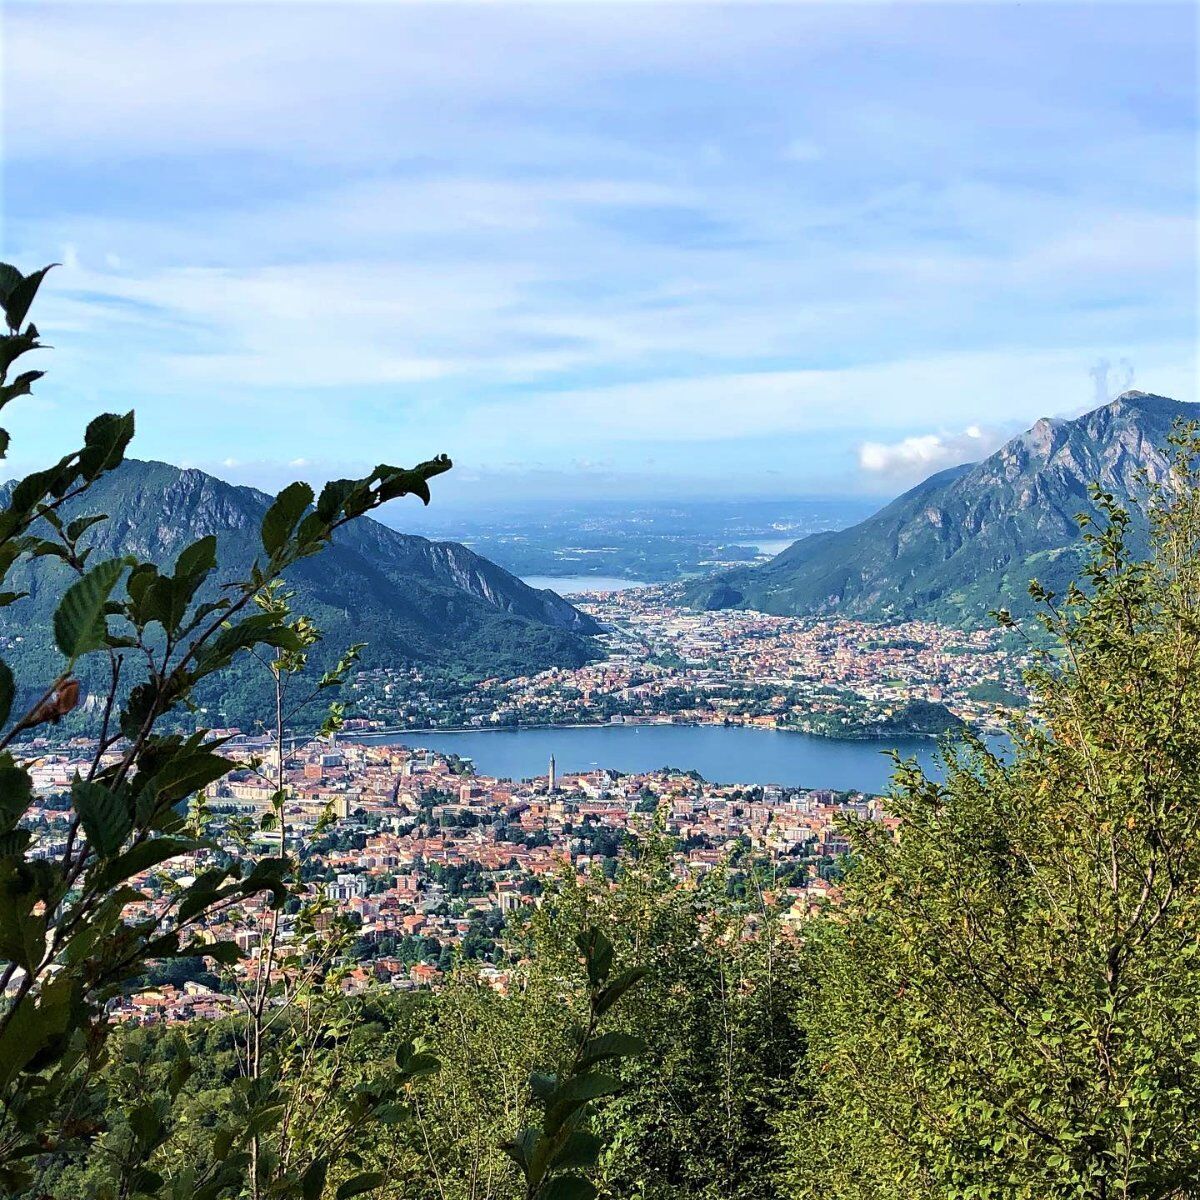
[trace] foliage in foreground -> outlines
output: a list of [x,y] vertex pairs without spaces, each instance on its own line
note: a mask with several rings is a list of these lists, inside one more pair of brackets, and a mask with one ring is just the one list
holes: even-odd
[[[301,1012],[267,1031],[263,1073],[284,1082],[282,1102],[301,1119],[291,1133],[312,1156],[338,1125],[343,1097],[392,1070],[396,1047],[414,1044],[441,1065],[436,1077],[406,1091],[403,1119],[359,1126],[346,1144],[341,1167],[327,1176],[331,1191],[350,1169],[382,1180],[376,1194],[391,1200],[511,1200],[594,1187],[605,1197],[722,1197],[769,1200],[788,1194],[772,1177],[779,1157],[771,1121],[782,1109],[796,1045],[797,954],[768,898],[739,899],[725,872],[714,872],[698,887],[681,887],[673,872],[672,839],[648,829],[613,886],[601,875],[560,877],[528,927],[509,930],[508,947],[523,960],[513,964],[506,992],[488,987],[473,964],[462,963],[439,992],[342,994],[331,977]],[[153,1159],[154,1168],[169,1177],[184,1163],[203,1163],[241,1075],[244,1016],[215,1023],[118,1031],[103,1081],[110,1092],[105,1122],[115,1145],[122,1146],[133,1079],[162,1093],[183,1044],[195,1069],[175,1101],[172,1134]],[[115,1179],[108,1152],[76,1157],[43,1176],[42,1185],[54,1195],[92,1194]],[[576,1101],[593,1092],[603,1098],[559,1124],[553,1094],[569,1088]],[[593,965],[581,967],[580,930]],[[612,1023],[588,1033],[599,1016]]]
[[938,785],[907,765],[898,772],[890,808],[902,820],[898,838],[871,824],[856,825],[844,905],[808,931],[811,989],[803,1008],[810,1054],[797,1075],[802,1098],[784,1125],[797,1196],[1049,1200],[1192,1196],[1200,1189],[1200,544],[1200,442],[1193,427],[1178,433],[1173,478],[1152,504],[1153,558],[1135,562],[1128,548],[1129,517],[1105,494],[1095,496],[1104,519],[1086,523],[1091,559],[1085,583],[1060,599],[1033,587],[1056,647],[1030,675],[1039,721],[1014,726],[1015,750],[1007,763],[980,743],[950,760],[948,781]]
[[[20,681],[0,662],[0,961],[0,1189],[17,1191],[29,1180],[31,1159],[88,1147],[98,1130],[82,1117],[106,1053],[105,1003],[145,975],[148,962],[205,955],[221,963],[237,958],[236,946],[204,940],[203,921],[256,894],[268,894],[277,908],[288,896],[279,858],[201,870],[189,885],[154,903],[131,883],[172,857],[215,849],[190,833],[179,807],[188,796],[234,769],[218,739],[162,733],[164,718],[187,705],[196,686],[227,670],[237,655],[263,648],[297,652],[302,647],[284,615],[254,603],[289,567],[326,548],[337,529],[393,498],[412,494],[429,501],[428,481],[451,466],[444,455],[410,470],[381,465],[368,478],[330,481],[317,498],[303,482],[286,487],[262,518],[261,552],[244,577],[224,582],[217,599],[196,599],[217,566],[215,537],[202,538],[181,550],[172,573],[129,556],[94,561],[87,532],[107,517],[99,512],[64,521],[59,511],[120,464],[134,432],[133,413],[100,415],[87,428],[82,449],[14,484],[0,516],[0,582],[20,559],[54,557],[66,565],[73,580],[53,608],[53,636],[60,658],[50,678]],[[32,779],[20,755],[20,738],[70,712],[81,700],[76,668],[90,655],[107,661],[109,685],[100,702],[102,725],[97,752],[71,788],[72,817],[64,845],[38,845],[20,823],[33,799]],[[122,1193],[215,1196],[241,1183],[247,1160],[245,1140],[264,1115],[250,1095],[238,1123],[231,1122],[207,1177],[180,1178],[169,1184],[143,1164],[167,1133],[166,1109],[187,1078],[181,1066],[164,1104],[139,1104],[127,1115],[135,1149]],[[0,407],[28,393],[42,371],[10,375],[14,362],[43,345],[27,314],[49,268],[26,275],[0,264],[0,290],[8,331],[0,340]],[[20,598],[9,590],[0,594],[3,607]],[[14,709],[14,700],[32,693],[33,703]],[[0,453],[10,438],[0,431]]]
[[[200,940],[196,928],[211,913],[283,904],[294,883],[284,830],[278,855],[201,872],[185,889],[152,902],[132,884],[171,856],[211,850],[177,812],[184,799],[231,768],[213,739],[163,734],[159,723],[242,652],[259,652],[283,672],[305,651],[306,628],[271,598],[279,574],[326,544],[334,529],[397,494],[421,494],[447,460],[330,484],[318,499],[299,483],[284,491],[261,524],[261,560],[214,601],[196,601],[216,565],[210,538],[184,550],[171,573],[123,558],[94,563],[86,545],[90,518],[62,521],[57,510],[120,462],[133,430],[130,415],[98,418],[79,452],[17,485],[0,517],[0,574],[25,554],[59,557],[75,576],[54,612],[61,666],[16,710],[22,687],[0,663],[0,958],[0,1188],[63,1195],[194,1197],[377,1195],[395,1200],[562,1200],[591,1197],[884,1200],[1181,1200],[1200,1191],[1200,485],[1197,431],[1181,431],[1173,479],[1153,503],[1153,558],[1138,563],[1129,549],[1130,518],[1101,494],[1085,585],[1058,599],[1035,588],[1055,648],[1032,674],[1033,714],[1013,727],[1014,752],[1003,760],[978,741],[950,757],[944,784],[901,764],[890,801],[900,829],[855,823],[843,903],[789,930],[756,877],[735,889],[721,871],[680,887],[669,839],[650,829],[625,858],[616,881],[564,874],[521,941],[508,995],[494,993],[464,966],[438,996],[342,995],[334,946],[314,942],[294,966],[323,964],[283,1005],[269,970],[233,1019],[176,1030],[108,1030],[103,1004],[144,977],[149,960],[234,959],[233,948]],[[20,824],[33,795],[19,740],[79,703],[75,666],[88,654],[110,664],[101,752],[74,786],[68,842],[45,856]],[[0,268],[9,334],[0,341],[0,406],[28,392],[38,372],[7,378],[10,365],[39,342],[25,318],[42,277]],[[618,998],[629,1033],[597,1026]]]
[[[413,494],[429,502],[428,480],[451,467],[445,455],[408,470],[381,465],[366,479],[330,481],[317,498],[303,482],[286,487],[261,518],[261,550],[242,577],[211,587],[218,563],[214,536],[182,548],[172,573],[126,555],[96,562],[87,536],[107,515],[63,517],[61,511],[122,462],[134,429],[132,413],[99,417],[87,428],[84,449],[15,484],[0,515],[0,576],[29,558],[59,559],[72,578],[53,610],[53,638],[61,658],[47,681],[19,680],[0,662],[0,1188],[10,1195],[31,1185],[105,1197],[216,1200],[222,1197],[350,1197],[379,1189],[386,1172],[363,1169],[380,1130],[412,1122],[414,1082],[439,1070],[438,1059],[385,1024],[368,1054],[362,1054],[362,1011],[339,991],[342,935],[321,933],[325,913],[300,908],[294,943],[284,949],[279,914],[303,889],[284,821],[284,731],[293,679],[301,675],[321,633],[304,617],[294,619],[279,580],[288,569],[327,547],[338,529],[393,498]],[[509,1144],[533,1200],[567,1200],[592,1194],[583,1172],[594,1164],[602,1141],[586,1127],[592,1103],[618,1085],[596,1068],[641,1048],[629,1035],[599,1031],[599,1021],[641,976],[636,968],[610,980],[613,948],[598,930],[587,929],[578,942],[590,984],[589,1019],[562,1076],[531,1077],[545,1116]],[[222,739],[162,731],[171,714],[192,707],[194,693],[248,654],[268,666],[275,696],[275,798],[256,833],[277,836],[278,854],[254,856],[252,835],[233,858],[184,812],[187,800],[240,765],[220,754]],[[236,1015],[223,1025],[233,1055],[231,1072],[196,1063],[189,1034],[170,1033],[139,1047],[138,1037],[111,1039],[106,1002],[144,986],[149,968],[189,959],[230,966],[241,958],[236,944],[208,938],[204,923],[217,915],[241,922],[254,912],[265,934],[253,974],[234,988]],[[80,703],[80,665],[91,656],[108,662],[98,749],[71,787],[71,818],[65,845],[42,845],[21,823],[35,795],[21,738],[68,715]],[[7,377],[13,362],[42,344],[26,316],[46,271],[27,276],[0,265],[0,292],[10,333],[0,339],[0,406],[28,392],[41,371]],[[163,863],[193,855],[202,869],[177,887],[138,890]],[[340,685],[362,646],[353,647],[315,683],[315,694]],[[198,1112],[190,1082],[197,1073],[218,1085]],[[22,710],[13,703],[31,692],[36,698]],[[21,598],[0,592],[0,607]],[[335,703],[326,724],[341,720]]]

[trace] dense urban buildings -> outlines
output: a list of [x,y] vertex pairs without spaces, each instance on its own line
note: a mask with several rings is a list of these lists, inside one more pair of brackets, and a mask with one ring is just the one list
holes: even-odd
[[996,629],[966,631],[921,620],[882,625],[859,621],[802,619],[737,610],[698,612],[678,606],[663,589],[640,589],[575,598],[582,608],[602,623],[603,659],[574,669],[558,668],[519,678],[456,686],[440,676],[415,668],[366,672],[357,677],[351,691],[351,729],[461,728],[656,719],[753,724],[844,737],[938,733],[960,720],[981,728],[997,723],[997,711],[1021,704],[1023,656],[1015,652],[1012,636]]
[[[994,725],[1016,703],[1020,663],[996,632],[966,632],[923,622],[890,626],[773,617],[751,612],[698,613],[674,606],[665,592],[650,589],[585,597],[586,609],[603,625],[604,658],[584,666],[436,694],[432,680],[415,669],[365,672],[352,684],[346,727],[337,739],[290,738],[281,765],[271,740],[239,730],[214,731],[229,738],[222,751],[245,766],[208,788],[191,809],[221,849],[177,858],[140,880],[148,911],[223,854],[278,852],[277,785],[283,781],[282,823],[299,858],[306,897],[348,920],[355,936],[343,955],[341,986],[353,992],[377,981],[402,989],[436,985],[457,958],[477,960],[487,982],[504,989],[508,971],[496,939],[506,925],[538,902],[548,877],[565,870],[614,876],[620,853],[654,823],[675,841],[675,872],[682,884],[714,869],[730,871],[731,887],[753,885],[794,920],[837,893],[844,815],[888,821],[885,799],[865,792],[714,782],[683,770],[563,772],[551,758],[537,776],[519,780],[488,777],[466,759],[421,749],[419,733],[405,739],[409,746],[370,741],[383,728],[481,728],[564,723],[740,723],[851,739]],[[238,986],[257,970],[265,903],[227,910],[206,933],[236,941],[247,957],[223,975],[196,962],[162,971],[154,986],[113,1004],[116,1018],[138,1022],[212,1016],[238,1005]],[[40,802],[30,813],[44,854],[53,855],[67,835],[69,782],[95,750],[89,738],[40,743],[31,773]],[[286,943],[303,901],[294,897],[281,927]]]

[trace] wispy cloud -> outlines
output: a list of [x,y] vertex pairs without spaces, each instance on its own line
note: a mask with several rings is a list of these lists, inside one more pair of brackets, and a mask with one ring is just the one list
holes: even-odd
[[1091,367],[1089,374],[1093,382],[1092,404],[1096,407],[1104,405],[1121,393],[1133,388],[1135,381],[1134,365],[1127,359],[1123,358],[1114,366],[1107,358],[1101,358]]
[[940,470],[965,463],[978,461],[1000,447],[1011,434],[996,430],[985,430],[978,426],[971,426],[959,433],[947,434],[940,433],[909,436],[892,443],[866,441],[858,447],[859,464],[865,471],[897,486],[915,483]]
[[41,392],[62,420],[15,419],[14,454],[34,456],[61,450],[95,407],[137,404],[142,454],[238,462],[241,475],[297,460],[320,463],[448,450],[481,471],[498,462],[630,461],[664,492],[705,471],[714,489],[752,489],[777,470],[830,487],[886,487],[968,448],[963,435],[1088,405],[1097,394],[1087,372],[1099,359],[1137,361],[1142,386],[1195,398],[1195,23],[1182,8],[1016,6],[695,5],[682,23],[672,7],[546,5],[512,9],[358,4],[238,7],[235,38],[226,5],[43,4],[6,10],[5,246],[24,263],[64,259],[38,308],[59,350]]

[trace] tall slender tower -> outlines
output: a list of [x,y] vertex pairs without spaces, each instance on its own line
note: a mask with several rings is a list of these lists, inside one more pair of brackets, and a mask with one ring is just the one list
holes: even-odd
[[556,765],[554,756],[552,754],[549,759],[548,780],[548,792],[553,794],[556,790]]

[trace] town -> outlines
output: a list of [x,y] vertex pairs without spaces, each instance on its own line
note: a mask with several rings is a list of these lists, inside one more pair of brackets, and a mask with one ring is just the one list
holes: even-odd
[[939,734],[961,722],[979,729],[993,728],[1023,702],[1022,672],[1028,662],[1001,628],[965,632],[923,620],[884,625],[844,619],[820,620],[772,616],[750,611],[695,612],[671,602],[669,589],[653,588],[587,595],[573,599],[602,624],[604,658],[576,669],[551,669],[533,676],[456,685],[420,667],[364,671],[354,678],[347,708],[349,730],[438,729],[597,723],[664,719],[697,723],[735,723],[796,730],[839,738],[868,738],[888,734]]
[[[502,990],[508,978],[495,938],[511,915],[536,904],[549,876],[562,871],[599,871],[611,878],[626,840],[644,834],[654,822],[676,843],[675,871],[681,883],[716,869],[766,867],[769,901],[799,919],[836,890],[837,860],[847,847],[836,822],[845,815],[887,820],[878,797],[789,788],[712,785],[692,774],[666,771],[624,776],[605,771],[557,776],[552,759],[541,778],[515,782],[480,776],[462,760],[415,749],[338,740],[309,742],[284,757],[285,796],[281,817],[298,847],[306,893],[329,903],[354,926],[353,964],[341,983],[350,992],[380,981],[402,989],[435,985],[458,957],[479,960],[484,980]],[[233,737],[223,749],[248,763],[202,796],[210,837],[229,854],[239,852],[229,832],[242,817],[252,829],[272,809],[278,766],[264,740]],[[214,974],[198,965],[112,1005],[114,1018],[135,1021],[178,1020],[227,1013],[235,998]],[[61,853],[71,818],[62,794],[89,749],[82,741],[63,752],[47,753],[32,769],[41,801],[28,813],[43,855]],[[212,938],[234,940],[247,956],[234,970],[252,976],[266,916],[265,903],[231,909],[204,931]],[[180,857],[136,881],[146,899],[129,910],[131,918],[157,910],[163,896],[211,865],[212,851]],[[277,847],[277,834],[262,832],[253,839],[262,855]],[[295,917],[286,915],[281,936],[287,941]]]
[[[420,669],[366,671],[354,679],[341,736],[326,739],[294,734],[282,746],[260,732],[212,730],[238,768],[193,801],[191,817],[218,849],[178,857],[138,882],[144,897],[130,912],[154,913],[169,893],[224,857],[279,854],[281,828],[299,862],[303,897],[292,897],[278,932],[283,945],[293,938],[304,902],[342,921],[349,934],[340,952],[340,986],[351,992],[378,984],[404,989],[435,987],[457,961],[473,959],[487,984],[503,990],[509,977],[499,936],[535,904],[558,872],[596,872],[613,879],[620,855],[654,826],[674,844],[674,871],[682,885],[716,869],[744,888],[750,878],[787,921],[798,921],[838,892],[839,858],[848,847],[838,822],[848,816],[888,822],[884,797],[857,792],[716,783],[679,768],[627,774],[605,769],[559,774],[551,758],[543,775],[521,780],[490,778],[462,757],[420,749],[418,733],[405,746],[371,740],[384,729],[646,722],[745,724],[855,738],[971,726],[992,729],[1020,701],[1020,659],[1005,648],[999,632],[963,632],[923,622],[884,627],[860,622],[799,620],[746,612],[695,613],[675,606],[656,588],[587,596],[583,603],[602,625],[604,658],[581,667],[463,689],[456,699],[423,694]],[[225,911],[203,932],[207,938],[235,941],[245,956],[235,966],[210,971],[200,959],[166,965],[145,989],[113,1002],[113,1017],[131,1022],[174,1021],[229,1012],[242,985],[256,973],[267,913],[265,901]],[[41,855],[54,858],[69,837],[71,780],[96,751],[91,738],[34,741],[31,773],[38,801],[28,815]]]

